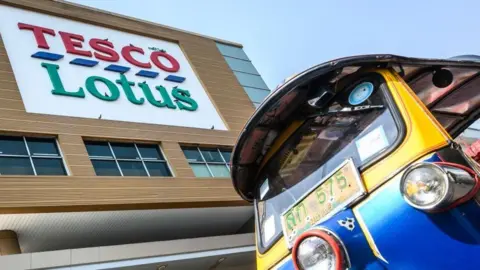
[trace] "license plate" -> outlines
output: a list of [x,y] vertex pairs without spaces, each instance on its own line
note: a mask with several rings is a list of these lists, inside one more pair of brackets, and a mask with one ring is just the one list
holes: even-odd
[[282,215],[281,220],[285,239],[289,248],[293,246],[294,240],[303,232],[315,225],[327,219],[352,203],[360,197],[365,194],[365,188],[361,180],[359,173],[354,164],[352,159],[348,159],[318,183],[319,184],[309,191],[286,211]]

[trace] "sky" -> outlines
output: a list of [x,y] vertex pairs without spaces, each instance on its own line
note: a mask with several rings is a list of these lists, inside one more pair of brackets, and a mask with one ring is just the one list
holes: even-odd
[[445,58],[465,54],[480,54],[480,14],[480,0],[463,0],[451,1],[445,0],[427,1],[413,0],[391,1],[369,0],[240,0],[69,0],[69,1],[174,27],[243,44],[245,51],[270,88],[274,89],[283,79],[310,67],[336,58],[361,54],[388,53],[414,57],[432,57]]

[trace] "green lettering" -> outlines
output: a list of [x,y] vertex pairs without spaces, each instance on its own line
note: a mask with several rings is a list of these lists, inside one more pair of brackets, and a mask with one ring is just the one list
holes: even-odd
[[[111,81],[105,78],[98,76],[92,76],[87,78],[86,83],[86,87],[89,92],[96,97],[102,100],[109,101],[114,101],[118,99],[120,95],[120,93],[118,87]],[[110,96],[105,93],[105,95],[102,95],[98,90],[95,84],[96,81],[103,82],[108,88],[110,92]]]
[[128,81],[128,80],[124,74],[120,74],[120,79],[115,81],[117,82],[116,83],[120,84],[122,87],[127,97],[127,98],[131,103],[139,105],[143,104],[145,99],[143,97],[139,99],[136,98],[134,93],[132,90],[131,86],[133,86],[136,84],[133,82]]
[[83,90],[81,86],[78,91],[74,92],[67,92],[65,89],[60,77],[58,73],[59,66],[54,64],[46,63],[41,62],[41,66],[45,68],[46,68],[47,71],[50,79],[53,86],[53,90],[50,92],[55,95],[60,95],[74,97],[84,98],[85,96],[84,90]]
[[323,204],[326,200],[326,195],[324,191],[320,189],[319,189],[315,191],[317,198],[318,202],[321,204]]
[[287,226],[289,230],[293,230],[296,226],[296,221],[292,211],[289,211],[286,215],[286,220]]
[[138,85],[142,90],[147,100],[153,105],[160,108],[165,107],[172,108],[170,109],[175,109],[176,107],[173,103],[166,89],[162,86],[157,86],[156,88],[160,93],[163,100],[163,102],[159,101],[156,100],[152,93],[150,88],[147,83],[138,83]]
[[175,101],[180,110],[183,110],[194,111],[198,109],[198,105],[196,101],[190,97],[190,94],[188,90],[178,89],[180,88],[174,88],[172,91],[172,96],[176,99]]
[[342,190],[347,187],[347,181],[345,177],[342,173],[341,171],[340,171],[335,174],[335,178],[337,182],[337,186]]
[[301,224],[303,219],[306,218],[307,214],[305,207],[302,202],[299,205],[295,207],[297,220],[299,224],[300,223]]

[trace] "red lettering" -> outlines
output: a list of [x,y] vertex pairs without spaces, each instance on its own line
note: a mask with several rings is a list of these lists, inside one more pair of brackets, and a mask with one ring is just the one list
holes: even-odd
[[143,56],[144,54],[144,52],[142,48],[136,47],[132,45],[128,46],[126,46],[122,48],[121,53],[124,59],[130,63],[136,66],[144,68],[151,68],[151,64],[148,62],[146,63],[140,62],[135,59],[131,56],[131,52],[137,52],[142,54]]
[[[180,68],[180,66],[178,62],[174,57],[170,55],[165,52],[160,51],[156,51],[151,54],[151,61],[159,68],[165,71],[170,72],[177,72]],[[163,64],[159,59],[159,57],[162,57],[169,61],[172,67],[168,67]]]
[[[100,60],[102,60],[112,62],[117,62],[119,59],[119,54],[114,50],[113,49],[114,47],[113,43],[106,40],[98,39],[94,38],[89,41],[89,45],[95,50],[99,52],[93,52],[94,57]],[[100,52],[104,54],[97,53]]]
[[19,29],[24,30],[29,30],[33,31],[34,37],[35,37],[38,48],[50,49],[49,48],[46,39],[44,35],[44,34],[48,34],[52,36],[55,36],[55,31],[52,29],[22,23],[18,23],[18,25]]
[[67,52],[73,54],[90,57],[92,56],[92,52],[85,50],[80,50],[76,48],[82,48],[82,43],[84,40],[83,36],[81,35],[74,34],[60,31],[59,33],[61,37]]

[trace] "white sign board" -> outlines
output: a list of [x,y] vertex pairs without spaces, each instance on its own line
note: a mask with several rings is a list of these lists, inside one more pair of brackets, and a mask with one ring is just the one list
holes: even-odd
[[0,31],[27,112],[33,113],[145,123],[221,130],[227,129],[217,111],[178,44],[73,21],[61,18],[0,5]]

